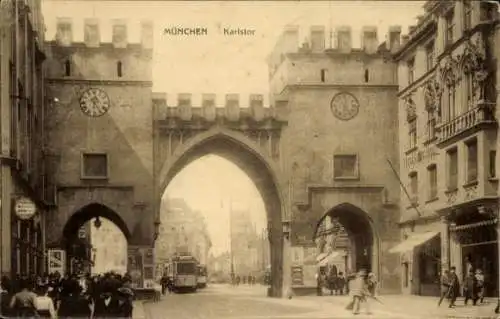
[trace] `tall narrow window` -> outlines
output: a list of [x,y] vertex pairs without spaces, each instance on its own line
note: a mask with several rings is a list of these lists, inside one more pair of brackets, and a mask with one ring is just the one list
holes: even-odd
[[433,41],[427,45],[426,48],[426,63],[427,71],[431,70],[433,68],[434,64],[434,41]]
[[365,83],[369,82],[369,70],[367,69],[365,69],[364,75],[364,79]]
[[453,43],[454,37],[454,27],[455,29],[454,20],[454,14],[453,7],[447,14],[445,17],[446,21],[446,35],[445,42],[446,40],[446,45],[449,45]]
[[437,196],[437,166],[434,164],[428,167],[429,188],[429,200],[435,199]]
[[496,150],[492,150],[489,154],[489,177],[491,178],[495,178],[496,176]]
[[455,148],[453,149],[452,149],[447,152],[448,166],[448,171],[447,186],[449,190],[454,190],[458,188],[458,153],[456,148]]
[[118,77],[122,77],[122,63],[123,62],[119,61],[117,63],[117,73]]
[[408,122],[409,128],[409,149],[412,149],[416,147],[417,145],[417,123],[416,118],[415,118]]
[[476,139],[473,140],[466,143],[467,151],[467,182],[473,182],[477,180],[478,174],[478,165],[477,158],[478,154],[477,141]]
[[414,82],[415,63],[415,58],[411,58],[407,63],[408,71],[408,84],[410,84]]
[[406,289],[409,285],[409,266],[408,262],[404,262],[406,263],[403,263],[404,268],[403,273],[404,271],[404,282],[403,284]]
[[71,63],[68,59],[67,61],[66,59],[64,67],[65,71],[65,76],[70,76],[71,74]]
[[428,133],[428,139],[429,141],[433,140],[436,136],[436,131],[435,126],[436,128],[436,122],[435,113],[432,111],[431,111],[427,113],[428,119],[427,125]]
[[418,176],[416,172],[413,172],[409,174],[410,184],[410,188],[411,204],[417,204],[418,202]]
[[455,103],[456,89],[455,84],[452,84],[447,87],[447,103],[448,119],[451,120],[455,118],[457,114],[456,113]]
[[474,108],[473,99],[473,77],[471,73],[469,72],[468,71],[465,75],[465,84],[466,104],[467,102],[466,109],[468,110]]
[[325,82],[326,76],[326,69],[321,69],[321,73],[320,74],[321,78],[321,82]]
[[471,28],[472,24],[472,5],[471,0],[464,0],[463,4],[464,16],[464,30],[468,30]]

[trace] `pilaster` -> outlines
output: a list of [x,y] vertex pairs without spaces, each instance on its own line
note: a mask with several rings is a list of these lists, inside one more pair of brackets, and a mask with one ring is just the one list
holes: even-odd
[[461,246],[459,240],[459,235],[456,231],[452,231],[451,233],[450,231],[450,267],[455,267],[458,278],[463,278],[462,271],[462,257]]
[[447,219],[443,217],[442,219],[441,217],[441,271],[445,270],[449,270],[450,266],[450,244],[449,223]]

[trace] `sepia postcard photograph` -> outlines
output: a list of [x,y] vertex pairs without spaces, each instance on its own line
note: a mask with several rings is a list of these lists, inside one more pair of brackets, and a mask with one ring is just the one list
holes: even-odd
[[401,319],[500,318],[500,176],[496,176],[500,141],[500,9],[499,0],[342,0],[210,1],[130,0],[0,0],[0,318],[92,319],[109,318],[150,319],[310,319],[353,318]]

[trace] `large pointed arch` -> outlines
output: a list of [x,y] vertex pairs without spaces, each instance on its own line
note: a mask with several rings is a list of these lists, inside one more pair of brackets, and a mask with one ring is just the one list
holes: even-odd
[[208,154],[218,155],[232,162],[248,175],[255,184],[263,200],[266,209],[271,249],[271,269],[272,285],[271,294],[276,297],[281,296],[283,285],[283,249],[284,241],[282,223],[285,206],[281,189],[282,181],[281,174],[275,162],[264,152],[259,145],[243,134],[220,126],[216,126],[209,130],[198,134],[177,147],[173,154],[163,164],[158,180],[158,208],[161,204],[161,198],[172,179],[184,168],[192,162]]

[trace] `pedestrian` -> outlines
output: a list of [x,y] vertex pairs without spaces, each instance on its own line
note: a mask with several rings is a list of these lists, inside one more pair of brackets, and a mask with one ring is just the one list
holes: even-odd
[[371,314],[369,297],[370,298],[375,298],[376,296],[377,282],[374,272],[370,272],[367,277],[366,282],[366,289],[368,293],[368,294],[365,295],[365,301],[364,299],[367,314]]
[[464,300],[464,304],[466,305],[468,304],[468,300],[472,300],[474,306],[475,305],[476,305],[478,299],[477,296],[477,281],[475,277],[474,273],[472,269],[469,269],[469,272],[464,279],[463,286],[464,295],[465,299]]
[[339,273],[336,280],[336,294],[339,295],[343,295],[346,284],[346,280],[345,280],[343,272],[339,272]]
[[450,301],[449,308],[451,308],[455,307],[455,302],[460,293],[460,283],[458,277],[456,273],[456,266],[455,268],[454,266],[450,268],[449,276],[450,280],[450,286],[449,295]]
[[[361,304],[366,301],[366,295],[370,294],[367,290],[366,281],[366,270],[362,269],[356,274],[355,278],[350,281],[350,291],[351,301],[346,307],[347,310],[352,310],[353,314],[357,315],[360,312]],[[366,310],[369,312],[369,309]]]
[[10,278],[6,276],[2,276],[1,278],[0,285],[0,316],[3,317],[11,317],[12,315],[12,310],[10,306],[10,302],[13,295],[13,292]]
[[441,295],[438,304],[439,307],[445,298],[449,298],[450,282],[449,270],[445,269],[442,274],[441,277]]
[[49,297],[48,292],[49,286],[43,284],[38,287],[37,292],[38,295],[36,299],[36,306],[39,318],[50,319],[55,319],[57,316],[53,300]]
[[485,291],[484,284],[484,279],[485,281],[484,275],[481,269],[477,269],[475,273],[475,275],[477,286],[477,297],[480,303],[483,303],[484,301],[484,289]]
[[20,279],[20,291],[13,296],[10,303],[10,306],[13,310],[14,317],[19,318],[33,318],[37,317],[36,300],[37,297],[35,293],[32,292],[32,283],[26,278]]

